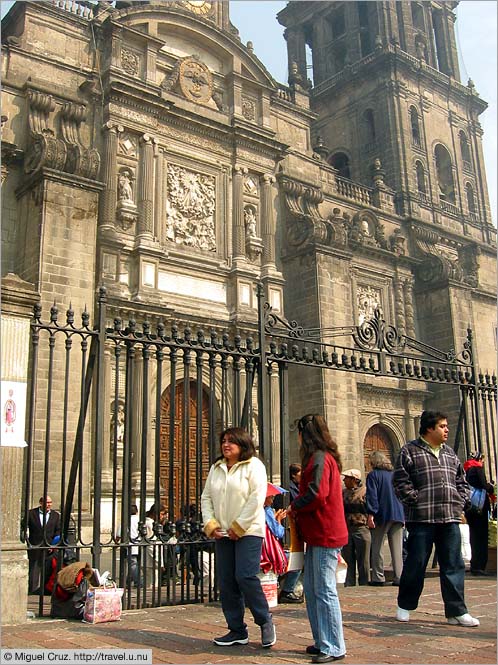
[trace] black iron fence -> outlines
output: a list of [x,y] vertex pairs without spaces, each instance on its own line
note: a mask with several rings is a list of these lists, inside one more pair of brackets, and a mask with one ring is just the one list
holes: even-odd
[[88,561],[94,567],[107,570],[125,591],[126,608],[215,600],[216,594],[213,543],[203,536],[200,519],[200,496],[210,466],[219,453],[219,435],[226,426],[241,425],[252,433],[271,477],[285,484],[289,458],[289,431],[288,368],[292,367],[360,373],[369,377],[401,378],[452,387],[461,393],[460,417],[455,446],[461,456],[478,449],[488,454],[488,473],[495,467],[496,377],[477,375],[473,363],[471,331],[461,353],[442,352],[403,335],[385,323],[379,309],[371,321],[346,328],[307,330],[278,316],[265,302],[261,286],[258,290],[258,320],[246,328],[251,332],[242,338],[235,330],[214,329],[207,332],[155,321],[121,320],[107,303],[105,290],[100,290],[94,326],[85,311],[78,325],[71,307],[62,317],[54,304],[48,322],[43,322],[41,308],[36,306],[31,327],[30,374],[22,538],[26,540],[31,508],[41,496],[50,495],[61,517],[61,540],[55,544],[45,523],[42,542],[28,542],[28,551],[39,556],[39,613],[46,612],[43,592],[49,593],[55,572],[71,560]]

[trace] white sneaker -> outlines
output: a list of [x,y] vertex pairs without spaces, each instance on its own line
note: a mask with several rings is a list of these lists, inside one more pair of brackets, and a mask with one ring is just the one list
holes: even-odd
[[410,618],[410,612],[398,606],[397,608],[396,615],[396,620],[402,622],[408,622]]
[[448,618],[447,622],[452,625],[459,625],[467,627],[476,627],[480,625],[479,620],[473,617],[468,613],[458,616]]

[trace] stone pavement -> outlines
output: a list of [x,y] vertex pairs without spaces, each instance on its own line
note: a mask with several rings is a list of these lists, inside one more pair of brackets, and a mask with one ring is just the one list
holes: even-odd
[[[14,647],[61,649],[98,648],[152,648],[154,664],[267,663],[308,663],[311,659],[303,653],[306,646],[311,643],[311,635],[304,605],[281,605],[273,610],[278,640],[272,649],[261,649],[259,630],[248,616],[250,642],[247,646],[219,648],[212,644],[213,637],[227,632],[219,604],[154,608],[124,612],[120,622],[95,625],[45,618],[33,619],[21,626],[6,626],[2,627],[1,644],[3,648]],[[497,662],[496,639],[496,577],[481,578],[466,576],[466,601],[471,613],[481,620],[479,628],[466,628],[448,625],[444,617],[438,578],[432,571],[427,578],[419,609],[413,613],[409,624],[397,623],[393,618],[396,606],[396,587],[339,587],[348,655],[346,663],[355,664],[493,664]]]

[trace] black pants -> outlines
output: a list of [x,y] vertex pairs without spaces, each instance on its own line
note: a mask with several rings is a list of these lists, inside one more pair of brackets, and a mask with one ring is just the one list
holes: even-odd
[[408,554],[403,567],[398,595],[398,604],[401,609],[412,610],[416,609],[423,589],[425,572],[434,543],[438,555],[439,565],[440,586],[444,604],[446,617],[454,617],[467,613],[464,597],[464,578],[465,568],[461,553],[461,541],[459,523],[444,523],[440,524],[422,523],[408,523],[408,540],[407,544]]
[[488,558],[488,512],[484,511],[480,514],[470,512],[466,513],[466,517],[469,527],[471,551],[471,560],[470,565],[471,571],[481,570],[485,570],[487,564]]

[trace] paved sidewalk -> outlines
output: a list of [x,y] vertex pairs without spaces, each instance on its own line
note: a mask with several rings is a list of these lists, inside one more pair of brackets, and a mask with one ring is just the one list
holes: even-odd
[[[98,648],[152,648],[154,664],[265,663],[308,663],[311,659],[303,653],[306,646],[311,643],[311,635],[304,605],[281,605],[274,610],[278,641],[272,649],[261,649],[259,630],[248,616],[250,642],[247,646],[219,648],[212,644],[212,638],[225,633],[225,625],[219,604],[155,608],[124,612],[121,622],[95,625],[88,625],[80,622],[48,619],[33,619],[21,626],[6,626],[2,628],[1,642],[3,648],[14,647],[61,649]],[[477,578],[466,576],[466,600],[470,612],[481,620],[480,628],[465,628],[448,625],[444,617],[438,578],[432,574],[427,578],[419,610],[413,612],[409,624],[394,621],[397,590],[394,586],[339,588],[342,607],[348,656],[345,663],[356,664],[495,664],[497,660],[496,639],[496,578]]]

